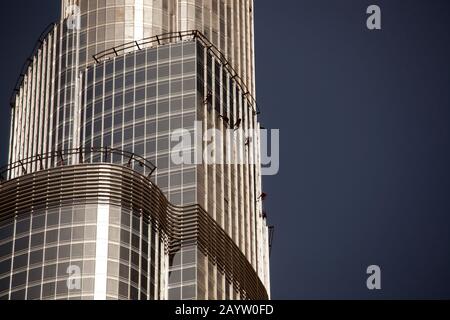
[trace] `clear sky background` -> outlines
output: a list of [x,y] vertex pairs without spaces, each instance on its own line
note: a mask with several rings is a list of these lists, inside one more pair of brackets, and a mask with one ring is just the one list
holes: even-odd
[[[279,175],[264,179],[264,188],[268,196],[266,207],[270,221],[276,228],[272,259],[272,291],[274,299],[329,299],[450,298],[450,41],[450,2],[445,0],[281,0],[255,0],[256,25],[257,93],[264,127],[281,129],[281,170]],[[6,163],[9,126],[9,98],[22,65],[32,49],[42,30],[51,22],[59,18],[59,0],[16,0],[0,3],[1,36],[3,47],[1,51],[0,122],[0,163]],[[375,292],[366,289],[366,268],[374,263],[382,268],[382,290]],[[369,31],[366,27],[366,8],[373,3],[382,8],[382,31]]]

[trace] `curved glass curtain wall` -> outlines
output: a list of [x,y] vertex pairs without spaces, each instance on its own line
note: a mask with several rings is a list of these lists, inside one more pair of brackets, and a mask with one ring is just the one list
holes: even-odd
[[[13,220],[0,224],[0,299],[24,300],[55,299],[84,299],[91,300],[95,298],[106,299],[163,299],[166,297],[159,292],[165,281],[159,277],[166,264],[164,246],[158,234],[139,213],[134,213],[127,209],[108,205],[81,205],[63,207],[23,214]],[[98,263],[103,262],[99,257],[99,222],[99,212],[106,209],[108,218],[106,227],[108,231],[108,255],[104,260],[107,277],[104,284],[98,284]],[[69,287],[68,282],[72,274],[70,267],[76,267],[80,272],[80,286]]]
[[67,14],[64,8],[74,4],[79,5],[81,12],[80,51],[80,64],[93,63],[92,56],[99,52],[125,43],[166,33],[193,30],[199,30],[218,47],[245,81],[250,90],[255,94],[254,55],[254,9],[253,0],[62,0],[62,16],[66,18]]

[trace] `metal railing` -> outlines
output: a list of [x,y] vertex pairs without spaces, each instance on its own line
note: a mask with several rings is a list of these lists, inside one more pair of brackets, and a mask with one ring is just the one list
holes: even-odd
[[[141,168],[143,168],[144,173],[148,178],[156,171],[156,166],[150,161],[140,156],[133,153],[117,149],[105,147],[106,148],[82,148],[54,151],[43,154],[39,154],[28,158],[22,159],[1,168],[0,169],[0,179],[2,182],[11,178],[12,174],[18,170],[22,170],[21,176],[34,172],[67,165],[74,165],[73,160],[75,159],[76,164],[97,163],[104,163],[108,164],[115,163],[113,158],[114,154],[121,158],[120,164],[131,168],[133,164],[137,164]],[[31,169],[29,167],[38,169]]]
[[234,69],[223,53],[198,30],[188,30],[190,31],[173,32],[154,36],[137,41],[130,42],[105,50],[93,55],[93,58],[97,64],[119,56],[136,51],[155,47],[166,44],[175,43],[182,41],[199,40],[221,63],[224,68],[230,73],[231,77],[241,89],[243,97],[249,102],[255,113],[259,114],[260,110],[256,100],[251,93],[244,81]]

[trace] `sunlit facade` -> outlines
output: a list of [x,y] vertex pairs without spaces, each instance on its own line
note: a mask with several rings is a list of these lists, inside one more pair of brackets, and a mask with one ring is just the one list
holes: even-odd
[[[245,133],[259,129],[258,111],[254,98],[253,1],[111,0],[62,2],[62,20],[44,33],[16,88],[11,104],[12,116],[9,166],[2,187],[0,226],[0,299],[270,299],[268,222],[262,212],[259,135],[248,139]],[[182,128],[194,137],[212,128],[219,129],[227,143],[233,146],[224,156],[230,159],[244,159],[238,164],[173,163],[170,155],[175,142],[170,134]],[[48,203],[56,194],[43,191],[40,205],[34,206],[24,202],[21,212],[10,211],[21,206],[20,199],[5,199],[7,193],[35,193],[39,185],[22,186],[23,181],[39,181],[58,194],[59,201]],[[70,267],[80,268],[81,288],[68,288]],[[80,14],[80,28],[71,28],[68,20],[77,9]],[[240,134],[233,139],[247,140],[245,144],[232,141],[224,132],[239,129]],[[75,170],[83,183],[72,185]],[[133,198],[158,196],[137,204]],[[199,144],[186,151],[194,158]],[[132,194],[127,188],[133,178]]]

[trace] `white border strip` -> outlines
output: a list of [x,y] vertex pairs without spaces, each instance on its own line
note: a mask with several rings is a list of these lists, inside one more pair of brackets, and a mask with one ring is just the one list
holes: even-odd
[[109,223],[109,214],[110,210],[109,205],[98,205],[97,218],[96,251],[95,275],[94,300],[106,300],[107,292],[107,275],[108,255],[108,251]]

